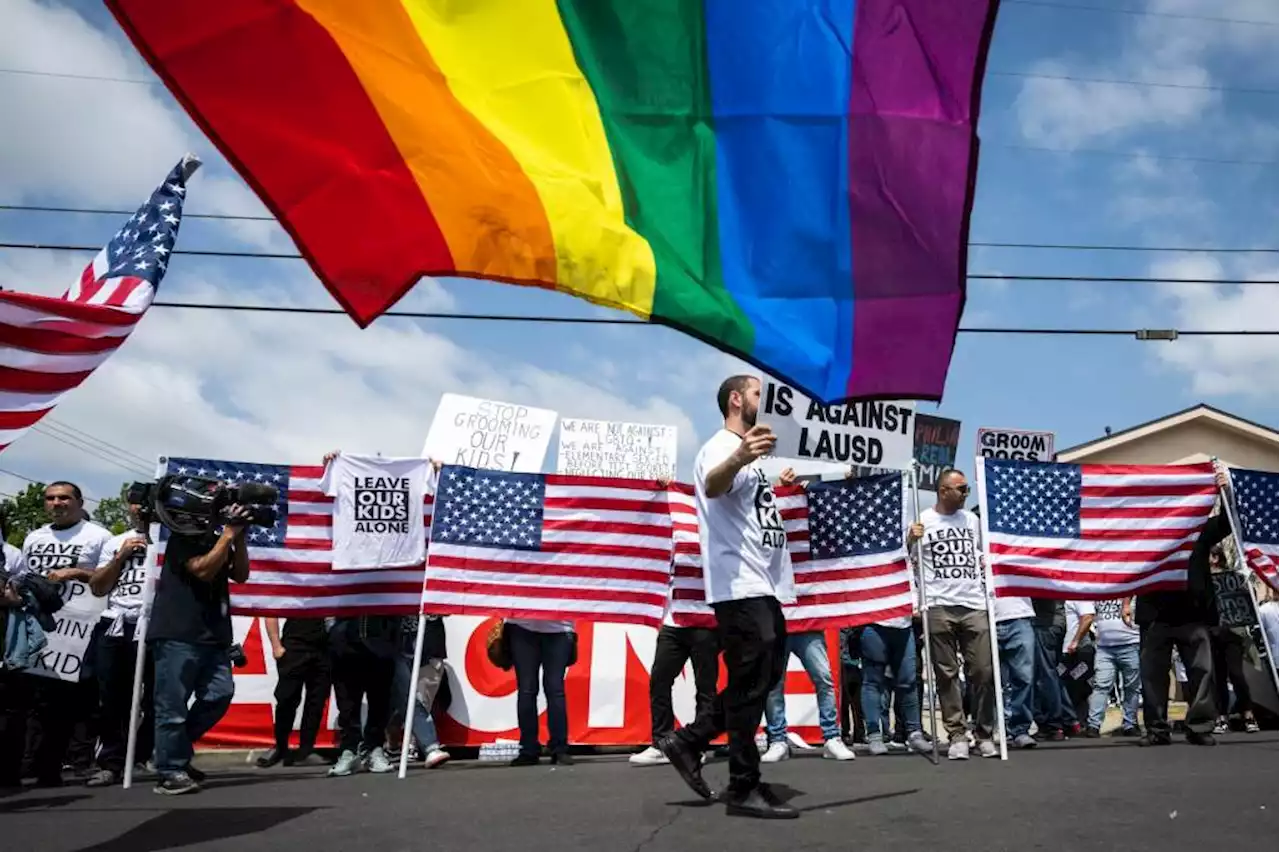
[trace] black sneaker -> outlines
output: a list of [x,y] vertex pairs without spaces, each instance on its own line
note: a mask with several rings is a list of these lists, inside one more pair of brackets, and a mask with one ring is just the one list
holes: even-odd
[[1171,734],[1167,731],[1149,731],[1143,741],[1143,745],[1154,746],[1166,746],[1171,745],[1172,741]]
[[539,755],[535,754],[520,754],[508,764],[513,767],[522,767],[535,766],[539,764]]
[[179,795],[198,792],[201,786],[187,772],[177,772],[162,778],[153,790],[158,794],[165,795]]
[[1096,739],[1102,737],[1099,728],[1089,727],[1084,731],[1084,737],[1088,739]]
[[1188,731],[1186,735],[1187,741],[1191,744],[1199,746],[1217,746],[1216,740],[1212,733],[1200,733],[1193,731]]
[[729,793],[726,798],[726,813],[731,816],[744,816],[761,819],[794,819],[799,817],[799,811],[778,799],[765,785],[761,784],[745,794]]
[[701,755],[673,733],[663,737],[656,743],[656,747],[665,755],[684,781],[697,795],[706,800],[713,799],[712,792],[701,774]]
[[282,762],[285,758],[285,750],[277,748],[270,748],[257,758],[255,762],[258,768],[270,768]]
[[552,765],[569,766],[574,765],[576,761],[572,755],[567,752],[552,754],[551,761]]
[[1120,737],[1129,738],[1139,738],[1143,736],[1142,730],[1136,726],[1125,726],[1116,735]]

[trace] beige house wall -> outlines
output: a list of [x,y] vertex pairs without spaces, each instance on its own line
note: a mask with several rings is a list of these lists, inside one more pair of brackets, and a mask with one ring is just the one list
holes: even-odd
[[1280,461],[1275,440],[1266,441],[1203,418],[1176,425],[1093,453],[1084,448],[1072,461],[1076,463],[1105,464],[1168,464],[1204,461],[1215,456],[1230,466],[1269,471],[1280,471]]

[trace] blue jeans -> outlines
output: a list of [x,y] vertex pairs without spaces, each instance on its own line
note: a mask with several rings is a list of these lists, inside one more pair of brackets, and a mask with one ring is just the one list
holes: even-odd
[[1006,714],[1006,736],[1012,738],[1028,734],[1033,719],[1032,700],[1037,648],[1033,619],[1029,617],[1009,620],[996,624],[996,631]]
[[[824,742],[840,736],[833,678],[828,656],[824,633],[817,631],[787,634],[787,653],[796,655],[801,661],[815,688],[817,700],[820,727]],[[787,725],[785,702],[785,670],[783,676],[767,697],[765,712],[767,737],[769,743],[786,741]]]
[[1121,679],[1123,718],[1123,726],[1130,728],[1137,727],[1137,712],[1140,699],[1140,642],[1111,647],[1098,646],[1096,650],[1093,691],[1089,700],[1088,728],[1100,729],[1118,672]]
[[537,700],[539,689],[539,674],[546,699],[550,752],[554,755],[568,752],[568,728],[564,681],[573,648],[573,634],[562,632],[537,632],[509,623],[506,627],[510,641],[511,656],[517,679],[517,714],[520,733],[520,755],[525,756],[539,756],[540,750]]
[[862,635],[862,656],[864,672],[861,698],[868,725],[868,737],[879,736],[887,739],[890,735],[889,727],[888,696],[892,689],[897,714],[905,726],[907,735],[921,730],[919,698],[916,683],[915,635],[911,627],[900,628],[870,625],[864,628]]
[[[424,704],[424,692],[430,694],[432,702],[443,676],[443,661],[423,658],[421,662],[418,684],[415,689],[414,711],[411,723],[412,734],[425,754],[440,746],[430,706]],[[392,686],[392,719],[403,721],[403,705],[407,699],[412,671],[414,653],[407,654],[402,651],[397,660]],[[398,749],[401,743],[397,741],[391,744]]]
[[[157,771],[162,778],[186,771],[193,754],[193,745],[221,719],[230,705],[234,692],[232,669],[226,648],[212,645],[201,645],[171,640],[155,640],[150,645],[154,656],[155,756]],[[196,700],[188,708],[188,702],[194,694]]]
[[1064,690],[1057,668],[1061,653],[1064,632],[1056,628],[1037,627],[1035,628],[1036,640],[1035,682],[1033,704],[1034,719],[1038,729],[1046,731],[1053,730],[1062,730],[1074,720],[1068,716],[1069,703],[1064,707]]

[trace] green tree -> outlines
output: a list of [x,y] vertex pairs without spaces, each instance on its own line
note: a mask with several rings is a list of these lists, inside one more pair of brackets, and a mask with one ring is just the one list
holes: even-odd
[[93,520],[117,535],[132,527],[125,498],[129,487],[129,483],[124,483],[121,488],[119,497],[110,497],[101,499],[90,515]]
[[12,498],[6,498],[0,505],[0,511],[4,516],[7,533],[7,540],[14,545],[20,547],[26,535],[31,531],[49,522],[44,506],[45,483],[32,483]]

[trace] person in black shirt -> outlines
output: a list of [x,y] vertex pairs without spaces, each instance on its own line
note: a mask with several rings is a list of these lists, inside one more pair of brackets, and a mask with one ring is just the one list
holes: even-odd
[[[281,633],[279,619],[272,617],[265,620],[265,626],[277,664],[276,711],[274,726],[274,746],[257,759],[257,767],[268,768],[283,761],[286,766],[304,762],[312,755],[319,730],[324,718],[331,690],[331,671],[327,634],[323,618],[288,618]],[[290,754],[288,747],[289,738],[300,702],[303,706],[298,752]],[[303,703],[304,686],[306,697]]]
[[[1209,628],[1218,624],[1217,607],[1210,567],[1209,552],[1231,532],[1226,512],[1222,511],[1208,520],[1195,543],[1187,567],[1187,587],[1183,590],[1153,592],[1137,596],[1136,617],[1141,633],[1140,665],[1144,719],[1148,730],[1146,742],[1151,745],[1168,745],[1172,739],[1167,715],[1172,648],[1176,647],[1187,672],[1187,740],[1193,744],[1211,746],[1216,744],[1212,732],[1216,714],[1211,644]],[[1225,487],[1225,473],[1217,474],[1219,491]]]
[[[220,534],[199,536],[170,535],[146,636],[154,656],[155,688],[155,761],[160,779],[155,791],[172,795],[198,791],[201,774],[190,767],[194,744],[223,717],[235,693],[229,651],[232,641],[228,581],[246,582],[250,569],[245,533],[249,513],[240,506],[231,506],[228,522]],[[193,694],[197,700],[188,708]]]

